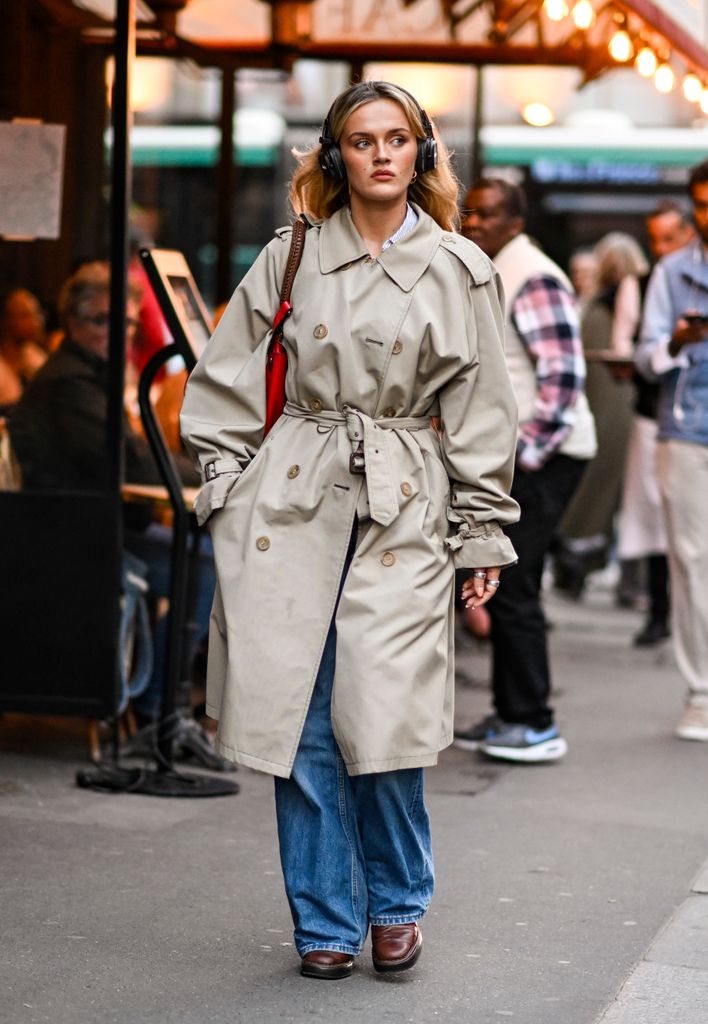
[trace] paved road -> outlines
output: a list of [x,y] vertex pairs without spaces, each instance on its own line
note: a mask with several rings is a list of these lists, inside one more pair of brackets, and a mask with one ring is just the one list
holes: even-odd
[[[435,899],[424,925],[425,953],[414,972],[386,978],[373,974],[366,950],[353,977],[337,984],[299,978],[276,855],[270,778],[240,770],[241,793],[235,797],[203,801],[98,794],[73,787],[73,772],[84,751],[82,729],[9,716],[0,724],[0,875],[2,889],[1,1024],[309,1024],[428,1024],[435,1021],[488,1024],[505,1019],[527,1024],[706,1024],[708,1010],[708,871],[700,872],[708,855],[708,745],[675,741],[670,732],[681,710],[682,688],[668,646],[658,652],[634,651],[628,644],[640,616],[613,608],[608,591],[598,588],[578,607],[549,597],[559,720],[571,748],[568,757],[554,766],[511,767],[451,748],[427,777],[439,879]],[[485,648],[467,642],[459,651],[458,718],[463,724],[487,710]]]

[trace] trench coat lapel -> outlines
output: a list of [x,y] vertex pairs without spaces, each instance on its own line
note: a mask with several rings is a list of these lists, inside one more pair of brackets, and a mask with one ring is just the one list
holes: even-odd
[[[440,242],[442,231],[432,219],[421,215],[420,209],[414,205],[419,219],[414,229],[401,240],[379,255],[378,262],[388,276],[405,292],[410,291],[431,262]],[[325,274],[366,256],[368,251],[353,223],[350,210],[346,207],[341,209],[322,224],[320,235],[320,270]]]

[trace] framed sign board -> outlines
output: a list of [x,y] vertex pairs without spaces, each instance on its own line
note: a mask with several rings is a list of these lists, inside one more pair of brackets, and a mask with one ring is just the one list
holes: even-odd
[[140,257],[173,338],[183,358],[188,371],[192,370],[198,358],[204,350],[213,330],[211,319],[183,254],[178,250],[154,249],[140,249]]

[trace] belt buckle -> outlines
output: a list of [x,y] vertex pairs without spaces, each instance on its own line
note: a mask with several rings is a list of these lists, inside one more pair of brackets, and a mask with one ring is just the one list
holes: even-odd
[[218,474],[216,468],[216,462],[215,460],[205,465],[204,470],[205,481],[207,482],[212,480],[216,478]]
[[355,451],[350,455],[349,464],[349,470],[351,474],[361,475],[365,473],[365,457],[363,451]]

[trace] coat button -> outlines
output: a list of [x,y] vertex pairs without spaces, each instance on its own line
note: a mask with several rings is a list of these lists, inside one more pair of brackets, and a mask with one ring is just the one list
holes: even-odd
[[400,488],[404,496],[409,497],[412,493],[413,489],[410,483],[405,481],[401,483]]
[[401,341],[398,338],[394,343],[392,350],[392,353],[395,355],[399,354],[402,350],[403,346]]
[[318,413],[322,411],[323,406],[320,400],[315,398],[310,401],[310,407],[314,412]]
[[441,236],[442,240],[450,242],[455,242],[455,239],[453,235],[448,234],[444,234]]
[[293,479],[299,475],[300,469],[299,465],[295,464],[290,466],[287,472],[288,478]]
[[396,410],[392,407],[387,407],[383,412],[383,416],[387,418],[393,418],[396,414]]
[[381,562],[384,566],[389,567],[394,565],[396,560],[395,555],[390,551],[385,551],[381,557]]
[[270,547],[270,539],[265,536],[260,536],[256,542],[256,546],[259,551],[267,551]]
[[316,340],[320,340],[324,339],[328,333],[328,329],[326,325],[322,324],[318,324],[314,329],[313,334]]

